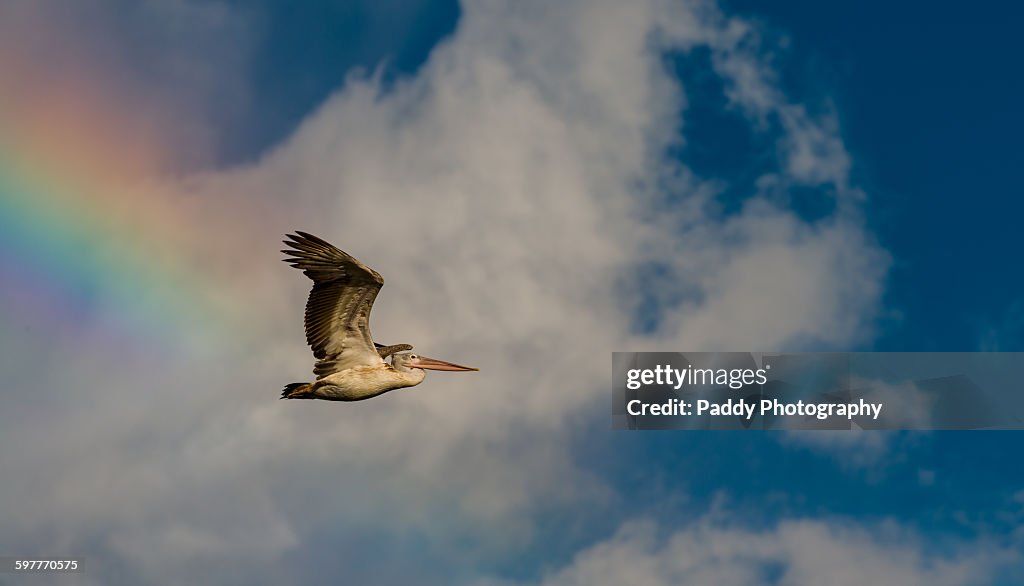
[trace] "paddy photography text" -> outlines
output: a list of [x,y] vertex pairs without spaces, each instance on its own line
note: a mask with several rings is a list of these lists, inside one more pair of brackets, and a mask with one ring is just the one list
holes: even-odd
[[[645,387],[670,388],[678,393],[676,398],[645,400],[640,392],[626,403],[626,412],[633,416],[716,416],[739,417],[750,420],[757,416],[796,416],[824,420],[835,417],[849,419],[868,417],[876,421],[883,410],[883,403],[860,400],[853,402],[828,401],[821,402],[798,400],[784,401],[761,393],[764,384],[768,384],[770,365],[755,369],[696,368],[691,366],[678,369],[668,365],[658,365],[652,369],[630,369],[626,371],[625,387],[631,391],[639,391]],[[750,387],[750,393],[740,398],[733,396],[720,399],[693,397],[689,395],[716,388],[737,391]]]

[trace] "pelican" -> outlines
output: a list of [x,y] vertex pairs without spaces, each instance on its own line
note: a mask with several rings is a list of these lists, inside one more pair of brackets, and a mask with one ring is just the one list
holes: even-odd
[[[283,260],[301,271],[314,282],[306,306],[304,323],[307,342],[317,360],[314,369],[315,381],[311,383],[290,383],[282,392],[281,399],[317,399],[337,401],[356,401],[368,399],[396,389],[416,386],[425,379],[425,369],[447,371],[475,371],[479,370],[407,352],[413,346],[406,344],[387,346],[375,343],[370,333],[369,318],[373,303],[383,284],[383,279],[380,274],[324,240],[305,232],[297,231],[283,242],[291,249],[281,251],[290,257]],[[384,362],[390,355],[392,364]]]

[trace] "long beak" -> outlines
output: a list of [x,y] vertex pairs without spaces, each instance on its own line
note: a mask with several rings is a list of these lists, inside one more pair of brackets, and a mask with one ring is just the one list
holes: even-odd
[[467,367],[448,362],[420,356],[415,359],[407,363],[407,365],[416,368],[445,371],[478,371],[478,368]]

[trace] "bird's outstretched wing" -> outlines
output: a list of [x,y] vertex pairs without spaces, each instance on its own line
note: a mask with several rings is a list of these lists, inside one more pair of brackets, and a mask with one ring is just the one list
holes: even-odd
[[351,256],[325,241],[308,233],[298,231],[293,235],[289,234],[284,242],[290,249],[281,251],[289,256],[285,261],[304,272],[314,283],[307,302],[305,312],[305,330],[307,341],[318,361],[313,371],[318,379],[339,371],[361,365],[374,366],[383,363],[370,334],[369,318],[373,303],[383,283],[381,275]]

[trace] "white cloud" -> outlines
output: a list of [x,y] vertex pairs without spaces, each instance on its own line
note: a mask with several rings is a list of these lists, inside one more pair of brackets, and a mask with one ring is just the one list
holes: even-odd
[[783,443],[791,446],[804,448],[834,458],[843,468],[859,471],[866,469],[880,470],[886,464],[885,457],[888,453],[894,436],[894,432],[852,430],[846,431],[812,430],[786,432],[780,437]]
[[[715,584],[719,586],[767,584],[790,586],[858,586],[869,584],[960,586],[989,583],[994,574],[1008,567],[1020,568],[1023,560],[1020,553],[998,547],[984,547],[974,543],[954,541],[945,552],[934,552],[919,533],[888,523],[865,525],[841,521],[791,519],[766,529],[754,529],[723,520],[703,519],[683,529],[670,530],[648,521],[627,522],[611,537],[576,554],[568,564],[549,573],[538,582],[544,586],[605,585],[665,586],[673,584]],[[482,584],[498,584],[484,580]]]
[[[75,398],[24,418],[0,413],[1,449],[5,479],[0,541],[85,548],[120,560],[151,582],[172,581],[186,559],[200,566],[233,555],[251,561],[249,580],[269,579],[262,571],[324,524],[360,531],[402,532],[443,544],[472,540],[483,557],[530,543],[535,514],[606,501],[611,488],[575,466],[570,437],[611,426],[601,419],[580,424],[580,415],[606,403],[609,352],[628,349],[778,350],[795,341],[845,345],[869,333],[887,261],[848,204],[813,225],[759,197],[728,219],[707,210],[714,188],[662,154],[676,136],[685,91],[662,66],[660,51],[706,44],[746,67],[717,68],[736,88],[772,88],[770,80],[748,81],[757,47],[742,39],[748,24],[726,18],[705,3],[511,2],[467,2],[456,35],[436,49],[420,72],[383,95],[373,79],[353,77],[259,164],[165,182],[150,194],[183,202],[198,236],[178,251],[203,277],[203,295],[221,306],[230,328],[195,323],[182,347],[126,362],[120,347],[53,341],[52,355],[78,359],[61,370],[40,371],[37,385]],[[276,259],[279,235],[296,228],[320,234],[382,272],[387,282],[373,314],[374,334],[387,343],[410,342],[424,353],[482,367],[478,375],[431,375],[423,386],[355,405],[276,401],[281,385],[310,376],[299,321],[308,282]],[[792,181],[846,182],[843,150],[834,127],[809,120],[774,87],[755,102],[759,111],[794,117],[781,142],[788,146],[777,174]],[[650,336],[632,334],[633,307],[652,291],[632,275],[646,262],[666,267],[655,294],[665,303],[658,328]],[[116,322],[119,306],[101,303],[96,328]],[[797,524],[792,539],[824,529]],[[739,535],[761,548],[761,537]]]

